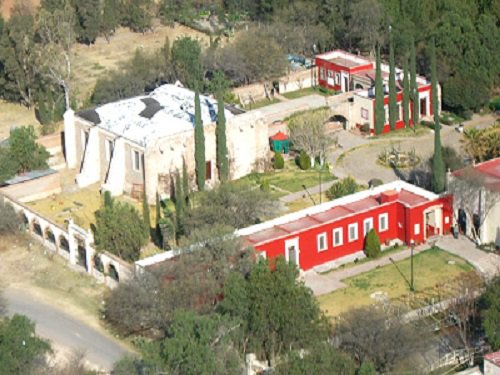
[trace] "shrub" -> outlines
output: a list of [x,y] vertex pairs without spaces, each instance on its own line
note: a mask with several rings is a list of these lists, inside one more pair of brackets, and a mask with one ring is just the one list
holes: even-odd
[[370,127],[369,123],[365,123],[360,126],[360,131],[364,133],[369,133],[370,129]]
[[264,179],[260,185],[260,190],[267,193],[270,192],[270,185],[269,180],[265,179]]
[[500,111],[500,97],[495,97],[490,101],[489,106],[490,110],[495,111]]
[[381,253],[381,246],[379,237],[377,233],[374,229],[371,229],[367,234],[365,240],[365,253],[368,258],[377,258]]
[[359,186],[356,182],[352,177],[349,176],[335,183],[327,190],[326,195],[330,200],[336,199],[346,195],[352,194],[356,192],[359,188]]
[[298,166],[303,170],[309,170],[311,167],[311,163],[309,155],[303,150],[302,150],[299,155],[298,160]]
[[8,234],[12,234],[19,231],[21,223],[21,217],[17,214],[12,206],[1,198],[0,199],[0,235]]
[[377,178],[372,178],[368,183],[368,184],[370,188],[375,187],[382,185],[383,185],[383,181],[381,179]]
[[274,169],[283,169],[285,164],[283,156],[280,152],[275,152],[274,155],[273,161],[273,165]]

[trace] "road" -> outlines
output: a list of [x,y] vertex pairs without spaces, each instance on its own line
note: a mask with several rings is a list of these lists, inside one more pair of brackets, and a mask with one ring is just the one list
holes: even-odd
[[36,322],[36,331],[38,335],[52,341],[56,347],[66,349],[64,352],[69,353],[73,350],[83,350],[85,353],[85,358],[89,365],[105,371],[111,370],[114,363],[127,353],[129,353],[127,349],[123,347],[111,338],[71,316],[58,308],[57,306],[53,306],[36,299],[28,293],[18,289],[8,288],[3,293],[7,301],[9,314],[19,313],[25,315]]

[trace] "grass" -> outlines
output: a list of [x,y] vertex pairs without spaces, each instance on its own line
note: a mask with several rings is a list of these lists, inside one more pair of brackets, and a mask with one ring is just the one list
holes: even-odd
[[265,99],[258,101],[245,106],[245,109],[249,110],[253,110],[281,102],[279,99],[275,98],[271,99],[273,100]]
[[[264,180],[268,180],[270,185],[287,192],[293,193],[294,192],[303,191],[303,186],[304,184],[307,188],[315,186],[319,184],[319,171],[316,169],[304,170],[306,171],[300,170],[293,160],[290,160],[285,163],[285,168],[281,170],[275,170],[271,172],[261,173],[254,173],[243,178],[242,180],[247,180],[254,181],[259,184]],[[322,183],[336,179],[332,174],[324,170],[321,174],[321,181]]]
[[[349,285],[345,288],[318,297],[320,307],[329,317],[335,317],[352,309],[368,305],[375,302],[369,295],[379,291],[387,293],[388,299],[394,299],[409,293],[409,286],[398,270],[393,264],[390,264],[342,281]],[[414,256],[414,268],[415,286],[417,291],[433,287],[437,284],[457,277],[462,273],[472,271],[473,267],[464,260],[445,251],[437,248],[433,248]],[[399,269],[408,281],[410,278],[410,258],[396,263]],[[448,264],[451,259],[455,264]]]
[[323,96],[328,96],[328,94],[323,91],[320,90],[319,87],[307,87],[309,88],[304,88],[299,90],[286,93],[285,93],[281,95],[289,99],[294,99],[310,95],[317,94]]

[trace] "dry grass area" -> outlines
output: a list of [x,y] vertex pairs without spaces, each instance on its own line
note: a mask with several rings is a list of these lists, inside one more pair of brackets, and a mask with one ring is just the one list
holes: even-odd
[[74,78],[73,81],[74,93],[81,104],[85,102],[89,97],[93,89],[98,78],[106,75],[109,70],[119,67],[124,62],[131,58],[137,49],[145,51],[153,51],[163,47],[167,36],[172,44],[178,38],[186,36],[198,39],[204,46],[208,46],[209,38],[207,35],[182,25],[176,24],[172,27],[162,25],[157,22],[153,32],[143,33],[135,33],[126,28],[119,28],[108,44],[104,37],[99,37],[96,41],[94,45],[88,46],[76,43],[73,49],[74,54],[73,69]]
[[34,125],[37,129],[40,125],[35,116],[34,108],[29,109],[19,104],[6,102],[0,99],[0,140],[8,138],[11,127],[15,126],[19,126]]
[[40,4],[41,0],[23,0],[22,2],[18,0],[0,0],[0,15],[5,19],[9,19],[12,13],[13,8],[16,4],[17,3],[22,3],[24,7],[30,9],[35,10]]
[[[368,305],[376,301],[369,296],[375,292],[386,292],[389,299],[396,299],[410,292],[408,284],[395,266],[390,264],[342,281],[349,286],[318,298],[321,307],[329,317],[334,317],[355,308]],[[418,292],[435,286],[440,283],[454,279],[462,273],[472,271],[473,267],[464,260],[441,249],[434,248],[418,254],[414,258],[414,267],[415,287]],[[407,280],[410,280],[410,258],[396,263],[399,269]]]
[[101,324],[99,318],[102,299],[107,289],[103,284],[99,284],[97,280],[84,273],[71,270],[64,259],[44,249],[35,241],[27,236],[19,235],[15,236],[0,236],[0,255],[3,259],[0,263],[0,288],[9,287],[22,290],[50,304],[56,304],[63,307],[65,311],[94,327],[101,328]]

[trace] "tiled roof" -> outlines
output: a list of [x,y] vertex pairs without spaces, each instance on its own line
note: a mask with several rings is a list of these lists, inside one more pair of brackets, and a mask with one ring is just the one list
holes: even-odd
[[500,158],[496,158],[482,163],[477,164],[474,166],[465,168],[454,172],[453,175],[459,177],[468,171],[470,171],[479,178],[481,179],[485,187],[491,190],[495,190],[500,192]]

